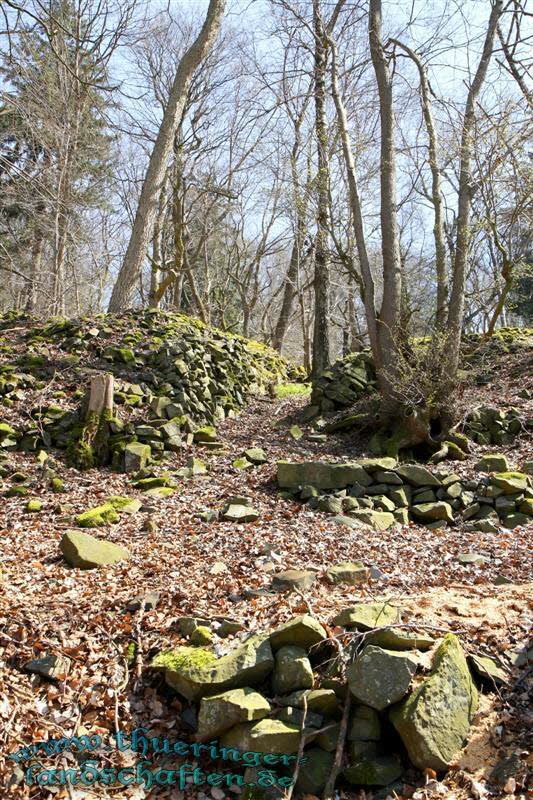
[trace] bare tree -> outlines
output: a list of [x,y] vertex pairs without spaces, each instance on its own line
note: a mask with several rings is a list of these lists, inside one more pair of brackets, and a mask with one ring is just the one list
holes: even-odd
[[225,0],[211,0],[204,24],[197,38],[183,56],[178,66],[159,132],[150,157],[127,250],[109,302],[109,311],[118,311],[128,305],[134,285],[137,280],[151,240],[161,189],[176,131],[187,95],[187,91],[195,71],[212,46],[221,26],[225,4]]

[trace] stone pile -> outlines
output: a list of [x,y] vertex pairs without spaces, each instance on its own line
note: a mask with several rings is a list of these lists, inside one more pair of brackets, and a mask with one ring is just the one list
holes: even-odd
[[[441,469],[432,471],[419,464],[399,464],[394,458],[368,458],[349,463],[301,462],[279,461],[277,465],[277,482],[287,497],[294,497],[306,503],[309,507],[336,515],[338,521],[353,526],[360,524],[368,525],[378,530],[386,530],[397,524],[407,525],[410,520],[430,528],[439,528],[465,520],[471,530],[496,531],[500,525],[509,528],[527,524],[533,515],[533,480],[527,472],[511,472],[505,456],[486,455],[477,465],[478,471],[489,473],[467,481],[455,473]],[[525,464],[525,470],[530,470],[530,464]]]
[[466,420],[465,433],[475,442],[481,445],[508,445],[513,443],[516,437],[524,431],[526,427],[533,427],[533,420],[522,420],[519,409],[513,408],[506,411],[491,406],[480,406],[469,413]]
[[361,396],[375,391],[376,385],[374,368],[370,352],[365,350],[358,353],[351,354],[342,359],[337,360],[333,365],[321,373],[314,385],[311,397],[311,406],[317,414],[322,413],[333,412],[354,404]]
[[[446,770],[467,738],[477,703],[477,690],[459,640],[451,633],[437,640],[401,622],[401,609],[385,602],[350,606],[330,621],[336,632],[337,644],[333,643],[324,626],[309,614],[301,615],[269,632],[253,634],[219,658],[207,647],[182,646],[157,655],[150,666],[163,671],[166,683],[197,710],[196,716],[187,711],[189,723],[192,716],[196,740],[240,751],[279,755],[269,762],[277,773],[291,775],[294,765],[280,755],[297,754],[304,736],[304,751],[295,793],[321,794],[331,771],[341,731],[342,714],[349,696],[351,707],[347,724],[342,767],[336,786],[387,787],[400,791],[402,773],[412,765],[420,769]],[[183,618],[179,627],[192,643],[209,633],[210,620]],[[421,651],[433,650],[431,669]],[[216,622],[217,635],[228,635],[223,623]],[[253,780],[253,768],[246,769],[245,780]],[[240,630],[237,622],[231,632]]]
[[[58,368],[77,389],[70,396],[61,389],[54,394],[58,402],[38,403],[30,412],[31,422],[18,429],[0,419],[0,451],[19,450],[31,451],[53,447],[67,449],[76,443],[81,429],[80,404],[90,377],[96,370],[114,373],[116,416],[109,421],[110,444],[114,454],[113,463],[116,468],[133,471],[143,468],[150,458],[166,451],[176,451],[194,440],[207,449],[217,450],[222,446],[217,440],[214,425],[243,407],[251,395],[264,392],[269,385],[296,377],[297,370],[270,348],[239,336],[226,334],[183,315],[157,311],[138,311],[116,316],[100,315],[91,319],[68,320],[58,319],[45,326],[31,327],[29,318],[24,339],[25,353],[9,360],[8,345],[2,346],[7,359],[0,367],[0,401],[9,408],[27,400],[27,392],[41,390]],[[52,346],[54,350],[54,364],[49,363]]]

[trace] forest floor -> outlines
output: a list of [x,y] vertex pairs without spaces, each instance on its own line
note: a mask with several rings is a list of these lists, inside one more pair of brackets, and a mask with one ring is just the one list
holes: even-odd
[[[491,655],[507,670],[508,683],[483,695],[470,740],[453,769],[444,778],[407,772],[405,797],[436,798],[530,797],[523,785],[528,759],[527,731],[533,720],[527,697],[533,688],[532,664],[513,665],[517,653],[528,645],[531,623],[533,525],[495,534],[466,532],[461,525],[431,531],[411,523],[391,533],[343,528],[326,515],[277,496],[274,465],[278,458],[313,459],[332,456],[350,460],[364,453],[364,445],[347,433],[330,436],[324,444],[292,439],[286,424],[298,420],[305,398],[270,399],[256,399],[235,419],[221,423],[218,432],[227,449],[216,455],[195,446],[164,465],[170,472],[184,465],[191,452],[209,465],[208,475],[180,481],[178,491],[168,499],[152,498],[149,507],[129,476],[99,469],[83,473],[67,468],[57,453],[56,473],[63,478],[66,494],[52,494],[33,454],[10,453],[10,462],[33,479],[32,496],[44,502],[39,514],[24,513],[25,498],[4,498],[1,518],[2,564],[0,609],[0,764],[8,798],[85,798],[118,796],[116,790],[27,786],[8,755],[33,742],[85,733],[103,735],[144,725],[157,735],[187,735],[187,728],[177,715],[183,705],[148,665],[155,652],[182,643],[176,620],[183,615],[241,620],[248,632],[267,628],[307,610],[326,623],[337,611],[356,601],[389,598],[404,607],[406,619],[457,632],[469,652]],[[98,531],[96,535],[128,547],[132,559],[100,570],[73,570],[65,564],[58,547],[63,532],[73,526],[73,515],[102,503],[109,494],[143,498],[144,509]],[[516,394],[526,383],[517,376],[516,365],[488,386],[470,390],[464,404],[527,405]],[[220,508],[230,495],[248,495],[261,517],[256,523],[199,522],[197,512]],[[345,560],[359,560],[375,569],[369,585],[331,588],[321,577],[326,567]],[[272,572],[292,568],[316,569],[320,576],[304,595],[273,593],[269,588]],[[71,659],[68,677],[52,684],[23,671],[26,661],[50,653]],[[134,786],[120,790],[121,798],[203,798],[203,793],[184,794],[176,788],[151,791]],[[269,463],[239,472],[230,463],[252,445],[265,448]],[[515,467],[533,458],[533,444],[522,436],[511,446],[499,448]],[[146,591],[160,592],[159,602],[154,610],[130,613],[125,607],[133,598]],[[489,558],[485,564],[464,566],[453,560],[456,554],[473,551]],[[478,448],[466,462],[452,464],[455,472],[467,474],[483,449]],[[344,792],[337,797],[371,800],[371,792]],[[505,774],[498,787],[488,779],[497,764]],[[135,665],[126,656],[133,641],[139,649]],[[46,758],[50,767],[74,756]],[[132,754],[113,752],[112,757],[125,759]],[[213,789],[206,797],[222,799]]]

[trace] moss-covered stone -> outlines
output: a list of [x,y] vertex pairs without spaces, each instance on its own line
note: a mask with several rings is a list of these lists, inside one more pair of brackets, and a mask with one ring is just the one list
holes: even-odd
[[142,506],[142,502],[135,498],[130,498],[122,496],[111,496],[107,498],[107,503],[111,505],[117,512],[122,513],[130,514],[138,512]]
[[110,502],[105,504],[88,510],[76,516],[75,521],[78,526],[84,528],[90,528],[103,526],[107,524],[118,522],[120,517],[114,507]]
[[243,644],[218,660],[212,652],[198,648],[182,647],[157,655],[151,666],[165,670],[165,681],[188,700],[194,700],[230,689],[258,685],[268,676],[274,666],[274,659],[268,639],[261,634],[249,639]]
[[529,487],[529,479],[526,474],[515,472],[500,472],[491,476],[491,483],[503,490],[505,494],[512,494],[523,491]]
[[35,499],[31,499],[26,503],[25,510],[28,512],[38,512],[42,510],[43,504],[41,500]]
[[446,634],[434,657],[432,673],[410,696],[390,712],[390,718],[407,749],[411,760],[419,769],[445,770],[451,763],[467,737],[472,719],[477,707],[477,691],[474,685],[459,641],[454,634]]

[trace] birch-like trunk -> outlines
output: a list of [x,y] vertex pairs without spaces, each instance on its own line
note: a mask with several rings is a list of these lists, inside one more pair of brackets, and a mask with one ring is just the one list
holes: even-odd
[[470,224],[472,191],[472,155],[476,100],[485,80],[494,45],[494,40],[503,5],[501,0],[496,0],[493,5],[488,24],[482,54],[473,80],[468,92],[463,122],[461,140],[457,229],[451,291],[447,323],[448,330],[445,369],[445,376],[448,386],[454,384],[459,364],[460,349],[464,312],[465,279],[471,238]]

